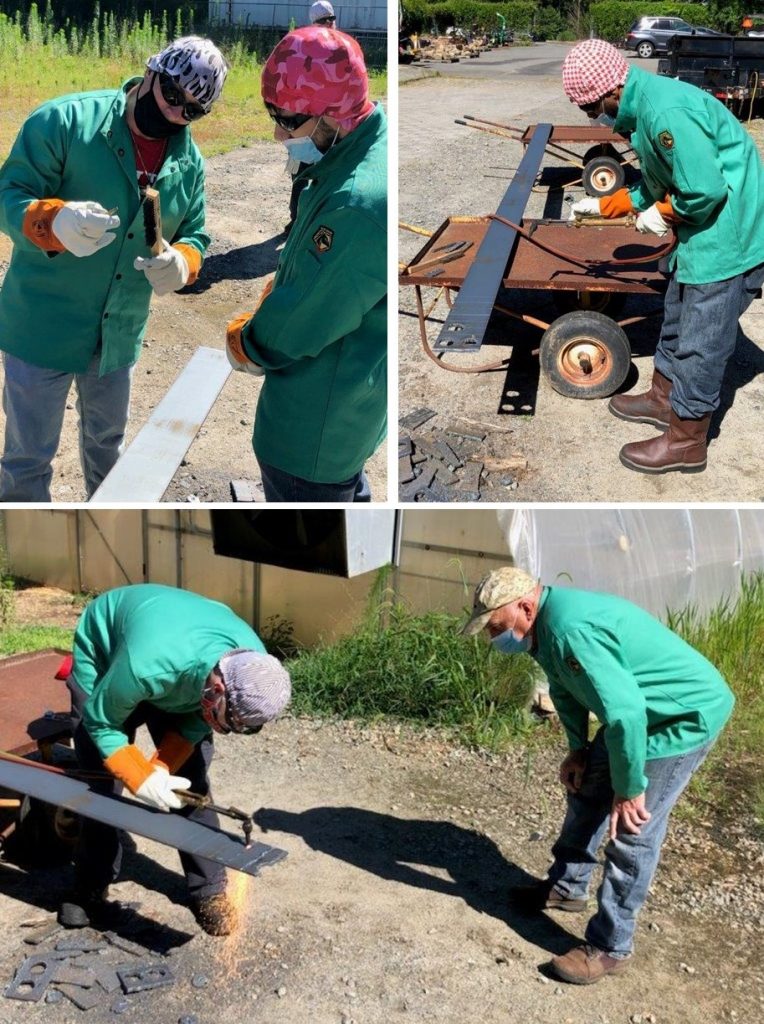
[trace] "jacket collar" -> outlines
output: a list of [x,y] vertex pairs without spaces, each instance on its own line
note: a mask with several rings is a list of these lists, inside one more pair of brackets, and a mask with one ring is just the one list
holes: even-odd
[[358,127],[329,150],[322,159],[308,168],[303,173],[306,178],[317,181],[327,177],[340,167],[351,168],[359,164],[362,160],[372,143],[378,136],[385,122],[385,116],[381,104],[376,103],[373,111]]
[[632,66],[628,72],[621,96],[618,112],[613,130],[617,132],[633,132],[636,128],[638,112],[641,104],[642,93],[648,73],[639,68]]
[[[143,76],[137,76],[126,80],[117,91],[112,105],[103,121],[100,132],[109,146],[119,152],[120,148],[127,153],[132,161],[132,141],[126,117],[127,93],[142,81]],[[186,168],[190,160],[191,148],[193,144],[190,129],[187,128],[168,139],[166,154],[160,177],[176,167],[182,170]]]

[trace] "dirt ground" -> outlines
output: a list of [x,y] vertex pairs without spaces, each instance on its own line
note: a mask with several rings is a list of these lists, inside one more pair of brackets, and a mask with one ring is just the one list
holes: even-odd
[[[653,427],[622,422],[607,412],[607,400],[584,401],[561,397],[539,373],[538,359],[528,354],[540,341],[540,330],[496,314],[479,355],[450,356],[450,363],[463,367],[510,357],[509,369],[475,375],[450,373],[430,363],[421,350],[413,287],[400,288],[399,347],[399,405],[401,417],[423,406],[439,414],[426,425],[443,429],[456,417],[470,418],[500,432],[490,435],[481,453],[499,457],[518,454],[528,459],[528,471],[518,474],[518,485],[504,501],[761,501],[764,491],[759,441],[764,394],[764,302],[756,300],[741,321],[736,353],[727,373],[721,406],[712,422],[708,469],[703,474],[650,477],[625,470],[617,458],[622,444],[654,435]],[[561,88],[560,69],[569,45],[551,43],[492,51],[475,60],[401,68],[399,103],[399,219],[433,232],[450,216],[494,213],[523,155],[522,145],[453,123],[466,114],[523,127],[534,123],[585,124],[585,117],[570,105]],[[626,329],[632,348],[632,369],[624,390],[650,381],[659,318]],[[551,322],[559,315],[548,294],[503,292],[504,305]],[[532,193],[527,209],[529,217],[566,217],[560,188]],[[400,260],[409,261],[427,240],[404,230],[399,232]],[[559,183],[559,161],[545,156],[542,184]],[[645,301],[631,295],[622,316],[633,316],[645,311]],[[760,148],[764,142],[764,124],[754,119],[749,127]],[[654,73],[658,62],[627,58]],[[438,322],[430,324],[430,341],[437,337]],[[567,190],[577,198],[584,193],[578,188]]]
[[[192,1016],[198,1024],[237,1024],[248,1020],[302,1024],[382,1024],[411,1021],[570,1024],[693,1024],[703,1021],[757,1024],[764,1012],[764,900],[759,882],[764,852],[749,815],[674,821],[649,901],[639,920],[635,960],[627,974],[584,989],[550,979],[543,965],[581,936],[586,916],[522,918],[507,908],[507,888],[544,873],[564,805],[555,774],[563,746],[493,757],[470,752],[441,734],[381,724],[373,727],[286,718],[253,737],[221,737],[211,771],[217,802],[257,810],[255,838],[287,850],[288,858],[243,885],[243,928],[233,939],[213,939],[200,932],[185,904],[176,851],[137,837],[111,896],[136,905],[125,913],[124,933],[146,950],[145,960],[168,964],[176,979],[170,987],[130,996],[124,1020],[168,1024]],[[67,868],[24,871],[0,860],[0,980],[8,981],[32,947],[23,944],[23,922],[50,920],[69,880]],[[103,1024],[116,1018],[108,1001],[84,1014],[69,1004],[15,1003],[0,997],[0,1023]],[[38,622],[46,605],[57,615],[55,598],[49,595],[36,606],[18,604],[20,622],[33,607]]]
[[[224,349],[226,323],[236,315],[255,307],[267,277],[275,271],[285,239],[281,230],[288,219],[289,179],[284,170],[283,147],[266,141],[207,160],[207,228],[213,239],[199,282],[183,292],[153,299],[142,355],[134,369],[128,444],[138,432],[199,345]],[[231,502],[230,481],[240,479],[259,482],[259,470],[250,443],[260,382],[246,374],[232,373],[164,495],[163,501]],[[81,501],[86,499],[79,464],[74,388],[67,406],[60,449],[54,462],[53,501]],[[386,445],[382,446],[367,465],[373,501],[387,501]],[[0,234],[0,275],[7,269],[11,246],[7,236]],[[4,417],[0,412],[0,427],[4,432]],[[136,500],[125,493],[123,501]]]

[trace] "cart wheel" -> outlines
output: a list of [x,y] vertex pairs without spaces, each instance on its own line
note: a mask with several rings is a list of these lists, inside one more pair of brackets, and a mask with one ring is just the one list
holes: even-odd
[[631,363],[630,345],[624,331],[610,318],[598,312],[574,311],[563,315],[552,323],[542,337],[540,347],[540,363],[553,388],[565,397],[590,399],[607,397],[616,391],[626,379]]
[[583,187],[587,194],[594,197],[600,197],[610,195],[622,188],[625,182],[625,173],[624,168],[618,160],[610,156],[598,156],[588,162],[584,168],[582,178]]
[[592,160],[607,157],[615,159],[620,162],[620,154],[611,143],[597,143],[589,148],[583,156],[582,161],[584,166]]
[[622,311],[627,299],[627,295],[621,292],[591,291],[556,291],[552,293],[555,304],[561,313],[565,313],[576,310],[595,312],[605,314],[615,320]]

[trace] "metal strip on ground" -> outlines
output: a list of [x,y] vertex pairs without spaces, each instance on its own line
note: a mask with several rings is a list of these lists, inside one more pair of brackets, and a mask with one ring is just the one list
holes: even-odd
[[232,371],[224,351],[200,346],[120,459],[90,499],[91,503],[120,502],[140,503],[160,501],[182,460]]
[[[476,352],[480,349],[512,247],[518,234],[504,224],[492,221],[461,288],[433,347],[436,352]],[[553,128],[551,124],[539,124],[528,144],[525,153],[497,211],[498,215],[515,223],[520,223]]]
[[116,796],[111,797],[93,793],[85,782],[0,758],[0,786],[70,810],[76,813],[154,840],[177,849],[203,857],[256,877],[261,868],[278,862],[288,855],[284,850],[256,842],[247,848],[240,839],[225,832],[186,819],[175,813],[165,813]]

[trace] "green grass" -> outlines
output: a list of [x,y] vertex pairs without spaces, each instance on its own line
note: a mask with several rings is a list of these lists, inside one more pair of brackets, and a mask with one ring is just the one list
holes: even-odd
[[736,698],[736,705],[731,719],[709,757],[704,771],[694,779],[690,790],[700,804],[752,809],[758,818],[764,822],[764,683],[764,574],[754,574],[744,581],[741,593],[736,602],[721,601],[708,616],[701,617],[693,606],[667,616],[667,624],[695,647],[717,667],[729,684]]
[[[26,116],[42,102],[68,93],[117,87],[128,78],[143,74],[146,57],[164,47],[171,37],[182,34],[188,26],[153,26],[147,16],[142,22],[118,23],[103,17],[100,24],[79,32],[71,27],[54,32],[53,24],[32,16],[28,22],[0,14],[0,112],[0,160],[4,160]],[[273,137],[273,124],[264,109],[260,95],[260,74],[263,56],[249,50],[241,37],[220,44],[232,66],[222,96],[211,114],[193,127],[193,137],[206,157]],[[370,71],[370,96],[377,101],[385,97],[387,89],[387,72]]]
[[74,630],[69,628],[54,626],[46,626],[27,625],[23,626],[10,626],[0,630],[0,656],[5,656],[53,647],[71,650],[72,646]]
[[293,707],[297,713],[309,715],[334,715],[369,721],[383,717],[452,729],[465,743],[496,750],[534,729],[526,708],[537,671],[534,661],[526,657],[508,658],[499,655],[481,638],[464,638],[457,633],[462,618],[436,612],[415,616],[403,605],[397,602],[369,612],[358,630],[338,641],[302,653],[288,663],[293,680]]

